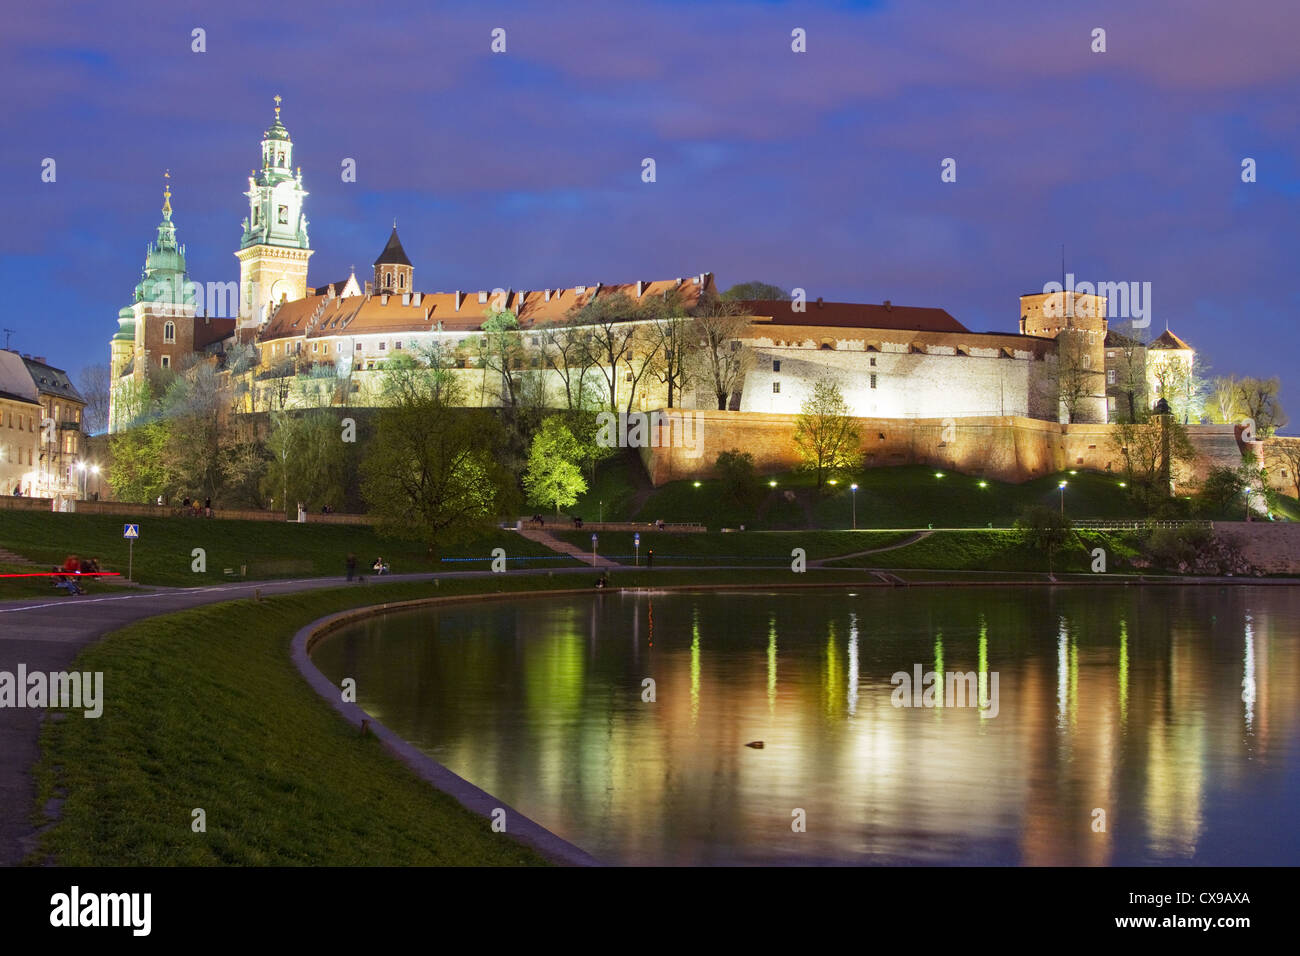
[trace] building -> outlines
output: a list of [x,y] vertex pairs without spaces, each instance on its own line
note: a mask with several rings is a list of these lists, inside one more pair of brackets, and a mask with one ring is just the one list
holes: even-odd
[[[208,319],[198,305],[171,219],[170,187],[164,193],[163,215],[132,304],[121,311],[112,347],[113,402],[110,430],[130,421],[153,382],[167,371],[237,344],[255,349],[257,366],[225,376],[247,411],[325,404],[378,404],[378,373],[390,358],[436,348],[454,367],[465,401],[486,406],[512,400],[516,368],[542,404],[566,405],[572,391],[568,370],[555,368],[555,332],[587,306],[621,295],[635,308],[660,299],[690,310],[718,295],[711,272],[682,278],[522,290],[511,288],[430,292],[417,290],[414,265],[402,245],[395,222],[369,276],[309,286],[308,194],[276,96],[275,118],[261,139],[260,168],[249,175],[242,235],[235,255],[240,264],[237,317]],[[796,415],[818,379],[837,381],[853,415],[886,419],[1016,416],[1052,422],[1095,424],[1116,421],[1131,404],[1116,357],[1127,348],[1107,324],[1107,298],[1070,291],[1020,295],[1018,332],[973,332],[943,309],[850,303],[750,301],[739,304],[749,322],[729,344],[740,352],[732,394],[722,400],[731,410]],[[666,405],[667,391],[646,374],[648,349],[657,348],[646,322],[629,313],[626,347],[616,358],[585,363],[582,376],[593,375],[605,402],[633,411]],[[490,371],[480,357],[484,322],[505,311],[519,321],[519,348],[515,368]],[[1149,346],[1168,366],[1191,363],[1191,348],[1168,332]],[[717,408],[716,389],[680,389],[673,403],[681,408]],[[1135,380],[1146,384],[1150,371],[1145,363]]]
[[32,495],[37,484],[43,412],[39,393],[21,357],[12,351],[0,350],[0,493]]
[[41,430],[38,461],[33,492],[36,497],[56,497],[60,495],[85,496],[88,464],[84,455],[83,419],[86,402],[77,390],[64,370],[49,365],[43,357],[23,356],[23,361],[37,391],[45,427]]

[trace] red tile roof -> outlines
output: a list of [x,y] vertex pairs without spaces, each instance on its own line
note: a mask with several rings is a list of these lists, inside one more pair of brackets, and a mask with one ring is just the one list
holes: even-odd
[[970,331],[943,309],[919,307],[814,301],[806,303],[804,312],[794,311],[792,302],[776,300],[749,300],[736,303],[745,311],[755,316],[758,321],[767,320],[783,325],[804,325],[830,327],[965,333]]

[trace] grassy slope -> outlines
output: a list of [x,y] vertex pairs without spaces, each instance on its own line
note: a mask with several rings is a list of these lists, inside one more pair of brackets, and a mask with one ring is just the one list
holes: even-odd
[[[1059,480],[1066,480],[1065,511],[1072,518],[1130,518],[1138,515],[1114,476],[1083,471],[1046,476],[1018,485],[947,472],[937,479],[938,470],[917,465],[865,470],[857,479],[856,508],[858,528],[945,527],[1009,527],[1026,505],[1060,505]],[[633,510],[636,461],[623,455],[599,469],[593,489],[568,513],[596,519],[598,498],[604,501],[603,514],[607,520],[700,521],[712,528],[747,526],[752,529],[791,529],[808,527],[808,516],[802,501],[809,501],[815,525],[822,528],[850,528],[853,521],[853,500],[846,481],[817,494],[810,474],[795,472],[763,477],[768,492],[760,509],[744,509],[726,497],[718,481],[677,481],[655,488],[641,508]],[[793,491],[802,500],[792,505],[784,499],[784,491]]]
[[[1030,546],[1019,532],[1006,530],[973,530],[969,531],[938,531],[913,544],[879,554],[828,563],[832,567],[871,567],[889,569],[923,569],[980,571],[1045,572],[1049,569],[1046,555]],[[1137,535],[1126,533],[1082,531],[1074,533],[1076,538],[1054,555],[1052,566],[1055,571],[1091,573],[1093,548],[1102,548],[1106,551],[1107,573],[1133,573],[1133,569],[1122,566],[1124,561],[1136,554],[1135,543]]]
[[[575,563],[510,531],[491,531],[469,544],[448,548],[442,557],[473,558],[469,561],[432,561],[418,543],[381,538],[369,526],[357,526],[185,518],[151,518],[141,522],[141,538],[134,545],[134,580],[147,584],[194,586],[225,580],[223,569],[247,565],[249,579],[343,575],[345,556],[352,551],[366,567],[381,554],[396,572],[486,569],[493,547],[504,547],[511,568],[529,567],[528,557],[534,557],[533,566],[552,567]],[[127,543],[122,537],[122,526],[129,520],[119,516],[0,511],[0,546],[38,562],[40,571],[61,563],[69,553],[99,558],[105,570],[127,571]],[[192,549],[206,550],[206,573],[192,572]],[[0,578],[0,600],[20,594],[8,591]]]
[[[641,532],[640,557],[643,564],[648,550],[654,548],[656,561],[665,564],[751,564],[757,566],[790,566],[792,548],[802,547],[810,560],[890,546],[910,536],[910,532],[882,531],[825,531],[680,534],[662,533],[647,530]],[[632,562],[634,553],[632,532],[600,532],[597,552],[618,561]],[[585,550],[590,549],[591,531],[558,532],[556,536]]]
[[[152,619],[120,630],[79,655],[77,670],[105,672],[105,706],[99,720],[74,715],[45,723],[37,769],[38,805],[66,792],[61,820],[43,835],[35,862],[51,856],[58,865],[366,865],[538,863],[538,858],[412,775],[370,738],[360,736],[309,689],[289,660],[289,641],[299,626],[342,608],[438,594],[527,591],[585,585],[582,576],[506,575],[499,578],[444,580],[436,590],[430,584],[389,584],[325,590],[255,602],[232,602]],[[700,571],[614,573],[619,585],[700,583]],[[749,570],[709,574],[709,583],[793,583],[795,575]],[[805,580],[860,580],[860,572],[821,572]],[[206,810],[207,833],[191,831],[191,810]]]

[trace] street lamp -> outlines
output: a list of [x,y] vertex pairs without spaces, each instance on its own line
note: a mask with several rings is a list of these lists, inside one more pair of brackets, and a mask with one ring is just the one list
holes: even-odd
[[856,530],[856,491],[858,490],[858,486],[856,483],[852,483],[850,487],[852,493],[851,498],[852,503],[853,529]]
[[100,473],[100,466],[96,464],[91,466],[91,472],[96,476],[96,500],[97,500],[100,487],[99,475]]
[[1067,484],[1068,483],[1063,480],[1059,482],[1058,488],[1060,489],[1060,508],[1062,517],[1064,513],[1064,490]]

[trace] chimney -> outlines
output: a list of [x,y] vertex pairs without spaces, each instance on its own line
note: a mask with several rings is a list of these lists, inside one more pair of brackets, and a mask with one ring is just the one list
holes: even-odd
[[641,298],[644,292],[646,285],[645,281],[638,280],[637,285],[637,291],[636,296],[638,299]]
[[823,298],[819,296],[816,301],[816,304],[819,309],[823,307]]
[[373,294],[373,280],[366,280],[364,284],[364,295],[369,296]]
[[387,293],[381,294],[381,305],[385,306],[388,304],[389,296]]
[[402,305],[406,306],[410,305],[411,297],[410,292],[402,294]]
[[416,306],[422,306],[422,292],[415,292],[414,295],[413,304]]
[[892,311],[892,305],[891,300],[886,299],[888,300],[884,300],[883,307],[888,311]]
[[488,299],[488,293],[485,291],[479,291],[478,296],[478,304],[486,304]]
[[549,288],[544,291],[544,302],[549,302],[551,298],[551,291]]
[[45,356],[34,356],[33,359],[35,362],[43,364],[48,364]]
[[458,312],[463,301],[462,293],[458,290],[454,292],[455,311]]

